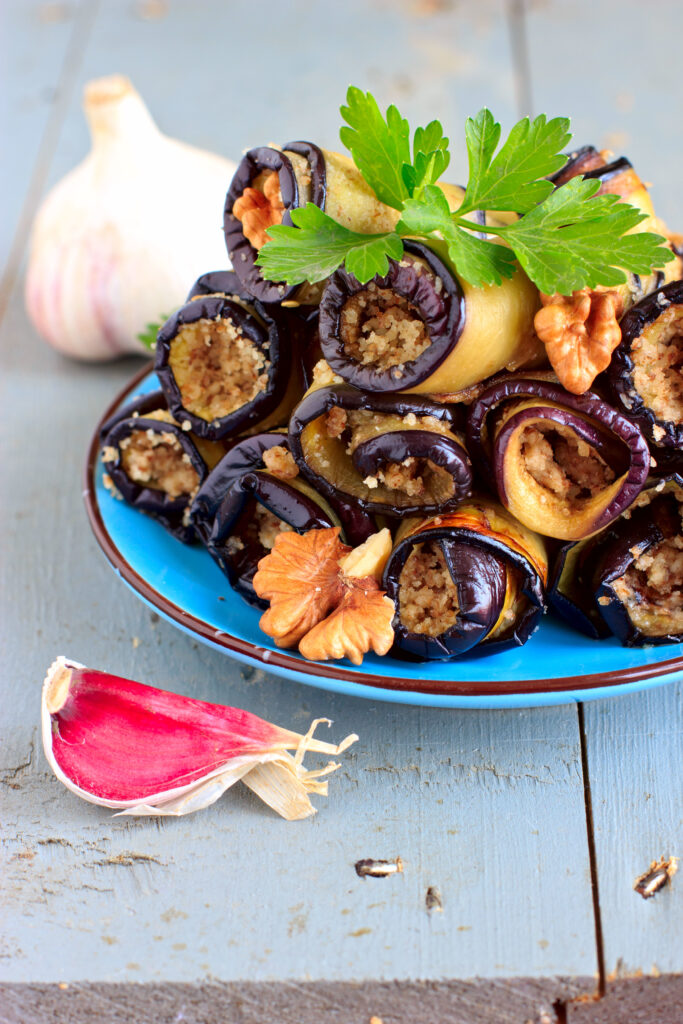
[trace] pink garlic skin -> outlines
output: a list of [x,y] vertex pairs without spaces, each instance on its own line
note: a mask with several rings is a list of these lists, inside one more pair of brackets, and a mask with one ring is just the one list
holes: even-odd
[[315,720],[305,736],[281,728],[240,709],[198,701],[83,666],[61,656],[50,666],[43,685],[41,713],[43,747],[49,764],[59,781],[83,800],[134,815],[183,815],[209,806],[239,780],[286,820],[297,820],[315,813],[309,793],[327,794],[327,783],[320,780],[339,765],[335,763],[310,771],[302,766],[306,750],[332,755],[341,753],[358,738],[354,733],[336,745],[313,738],[314,729],[322,720]]
[[125,77],[114,75],[86,85],[84,106],[92,137],[92,150],[85,160],[52,189],[38,211],[33,226],[25,295],[26,311],[39,334],[53,347],[74,358],[97,361],[112,359],[126,353],[147,354],[137,335],[182,304],[191,282],[209,269],[229,267],[220,221],[224,197],[236,165],[232,162],[169,138],[159,131],[139,95]]

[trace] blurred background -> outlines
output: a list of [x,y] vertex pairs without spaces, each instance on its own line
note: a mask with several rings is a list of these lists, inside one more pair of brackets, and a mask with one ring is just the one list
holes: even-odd
[[464,120],[486,103],[506,128],[521,114],[571,115],[576,144],[592,143],[628,155],[643,178],[655,182],[653,197],[657,212],[675,227],[683,222],[678,181],[682,144],[678,116],[682,103],[673,70],[678,62],[683,9],[677,0],[657,0],[647,8],[634,0],[385,0],[281,0],[264,6],[238,0],[92,0],[36,3],[2,0],[2,93],[0,97],[4,194],[0,252],[16,273],[31,215],[42,192],[84,156],[88,148],[87,130],[78,110],[84,81],[116,71],[129,75],[164,132],[234,159],[247,147],[292,138],[311,138],[324,147],[338,148],[339,109],[349,82],[373,91],[383,107],[394,101],[414,126],[440,117],[452,141],[450,180],[466,178],[462,141]]

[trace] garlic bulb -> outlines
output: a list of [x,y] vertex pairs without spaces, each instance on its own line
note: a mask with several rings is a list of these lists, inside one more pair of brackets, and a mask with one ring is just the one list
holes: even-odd
[[127,352],[145,352],[136,336],[182,303],[192,282],[206,270],[228,265],[221,222],[222,203],[236,166],[233,162],[162,135],[138,93],[124,76],[115,75],[90,82],[85,88],[84,107],[93,140],[90,154],[49,193],[35,217],[25,295],[27,311],[38,332],[56,348],[69,355],[88,360],[107,360]]

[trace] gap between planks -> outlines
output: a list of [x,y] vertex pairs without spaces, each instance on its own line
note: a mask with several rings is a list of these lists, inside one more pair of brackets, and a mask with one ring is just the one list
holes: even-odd
[[533,110],[530,64],[527,39],[526,14],[525,0],[507,0],[507,17],[515,85],[516,101],[519,117],[532,116]]
[[72,30],[65,51],[61,71],[55,84],[55,99],[45,127],[38,152],[10,248],[4,273],[0,282],[0,326],[4,318],[10,298],[16,284],[33,218],[39,202],[44,192],[51,164],[75,86],[84,50],[98,11],[100,0],[82,0],[77,9]]
[[598,874],[591,789],[584,712],[584,706],[582,702],[577,702],[577,712],[584,792],[584,800],[586,819],[586,832],[589,858],[594,917],[596,952],[598,974],[596,996],[601,999],[604,995],[606,988],[606,980],[603,933],[601,917]]

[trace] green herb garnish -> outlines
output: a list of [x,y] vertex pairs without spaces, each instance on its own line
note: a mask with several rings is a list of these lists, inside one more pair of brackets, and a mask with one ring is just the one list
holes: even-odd
[[158,332],[169,317],[162,315],[157,322],[151,322],[147,324],[144,331],[137,334],[137,339],[142,343],[144,347],[151,351],[155,350]]
[[[563,152],[571,137],[568,118],[524,118],[515,125],[499,149],[501,128],[486,107],[466,122],[465,136],[469,162],[469,179],[461,205],[453,212],[443,191],[435,184],[449,165],[448,141],[438,120],[415,131],[411,153],[409,124],[392,105],[383,118],[374,96],[351,86],[341,113],[347,124],[339,133],[364,178],[380,200],[401,213],[394,231],[369,236],[348,230],[312,204],[291,213],[293,227],[280,225],[267,229],[270,240],[259,252],[257,262],[268,279],[293,284],[322,281],[343,264],[362,284],[388,271],[388,259],[401,259],[404,236],[443,242],[458,275],[474,286],[497,285],[514,274],[518,263],[542,292],[567,294],[584,287],[613,286],[625,281],[624,270],[643,275],[675,258],[662,236],[649,232],[625,234],[648,217],[614,195],[596,195],[601,183],[577,176],[558,189],[546,178],[565,164]],[[519,218],[511,223],[486,225],[486,238],[481,237],[482,226],[468,218],[474,211],[518,213]]]

